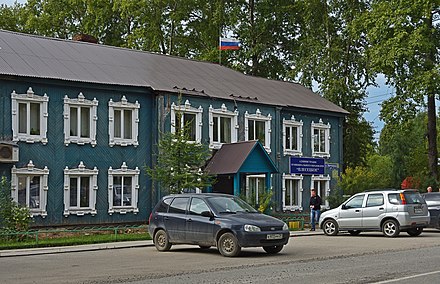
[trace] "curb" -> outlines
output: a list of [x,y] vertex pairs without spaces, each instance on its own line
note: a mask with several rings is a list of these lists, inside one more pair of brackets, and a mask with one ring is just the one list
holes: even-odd
[[[118,242],[106,243],[94,244],[82,245],[59,247],[30,248],[26,249],[22,249],[0,250],[0,257],[10,257],[27,256],[49,254],[79,252],[94,251],[99,250],[118,249],[140,247],[146,247],[154,245],[152,240],[146,240],[144,241],[134,241]],[[299,237],[314,236],[323,234],[321,230],[315,231],[290,231],[290,237]]]

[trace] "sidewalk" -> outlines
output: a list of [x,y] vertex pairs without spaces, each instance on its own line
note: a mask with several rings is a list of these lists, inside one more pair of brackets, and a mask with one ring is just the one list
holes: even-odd
[[[118,249],[125,248],[140,247],[153,246],[152,240],[147,240],[143,241],[136,241],[118,242],[94,244],[84,245],[70,246],[50,247],[38,248],[20,249],[4,250],[0,250],[0,257],[28,256],[35,255],[47,254],[90,251],[112,249]],[[290,234],[291,237],[298,237],[320,235],[324,233],[320,230],[312,231],[306,230],[301,231],[291,231]]]

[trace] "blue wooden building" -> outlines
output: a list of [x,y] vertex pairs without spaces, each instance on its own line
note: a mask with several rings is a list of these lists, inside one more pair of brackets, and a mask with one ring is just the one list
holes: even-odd
[[[342,167],[342,124],[346,111],[298,84],[248,76],[216,64],[89,43],[39,37],[0,30],[0,176],[5,176],[11,183],[11,195],[18,202],[30,208],[37,226],[132,223],[145,222],[152,207],[160,196],[160,188],[153,189],[154,185],[145,172],[145,167],[153,165],[153,155],[160,131],[174,131],[179,123],[191,123],[191,137],[194,142],[207,143],[214,153],[219,153],[223,145],[232,145],[233,149],[248,144],[252,146],[240,167],[229,173],[218,174],[218,183],[207,190],[249,196],[258,199],[259,194],[269,187],[274,191],[274,211],[307,211],[311,187],[317,188],[321,196],[326,197],[334,186]],[[182,113],[182,119],[175,116]]]

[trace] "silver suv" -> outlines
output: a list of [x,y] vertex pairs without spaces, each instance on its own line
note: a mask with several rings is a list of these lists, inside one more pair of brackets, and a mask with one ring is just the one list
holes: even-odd
[[360,193],[354,195],[337,208],[326,211],[320,216],[319,225],[323,230],[326,235],[332,236],[337,235],[339,231],[347,231],[352,235],[357,235],[364,231],[381,231],[387,237],[397,237],[401,231],[405,231],[411,236],[418,236],[428,224],[430,218],[427,205],[425,201],[418,191],[414,190],[380,190]]

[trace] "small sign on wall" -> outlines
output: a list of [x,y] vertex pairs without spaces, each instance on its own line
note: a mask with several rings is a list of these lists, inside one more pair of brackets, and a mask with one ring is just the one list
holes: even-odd
[[323,158],[312,158],[294,157],[290,157],[290,174],[316,175],[324,175],[325,161]]

